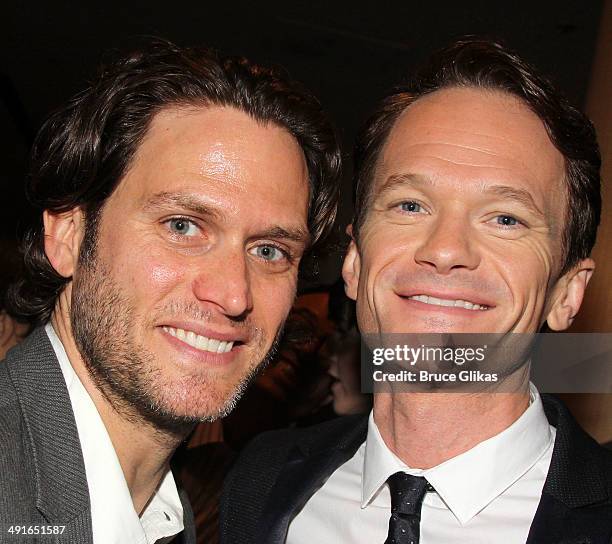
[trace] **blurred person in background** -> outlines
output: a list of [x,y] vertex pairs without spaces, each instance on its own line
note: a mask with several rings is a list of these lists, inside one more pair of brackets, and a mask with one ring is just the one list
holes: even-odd
[[0,361],[5,358],[7,351],[23,340],[30,331],[31,327],[28,323],[19,321],[8,313],[6,309],[6,297],[10,284],[17,280],[21,273],[22,269],[20,262],[19,254],[16,244],[9,242],[8,240],[0,239],[0,253],[3,259],[2,265],[0,269]]
[[345,294],[344,283],[340,280],[331,287],[329,298],[329,319],[333,324],[333,330],[328,336],[319,353],[323,362],[328,368],[328,373],[334,380],[331,385],[334,412],[338,415],[348,415],[366,413],[371,409],[372,396],[362,392],[361,381],[361,338],[357,329],[355,303]]

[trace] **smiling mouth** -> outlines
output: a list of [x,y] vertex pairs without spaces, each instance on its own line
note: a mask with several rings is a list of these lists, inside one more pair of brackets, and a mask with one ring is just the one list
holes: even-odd
[[234,341],[222,341],[196,334],[195,332],[182,329],[165,326],[161,328],[166,332],[192,347],[201,351],[205,351],[220,354],[230,352],[234,344]]
[[461,308],[469,310],[480,311],[488,310],[490,306],[483,305],[460,299],[445,299],[419,294],[421,295],[413,295],[405,298],[428,304],[437,306]]

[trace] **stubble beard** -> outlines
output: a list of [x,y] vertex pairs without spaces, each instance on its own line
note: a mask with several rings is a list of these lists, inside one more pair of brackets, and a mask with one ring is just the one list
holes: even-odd
[[183,435],[199,422],[212,422],[229,414],[251,382],[276,354],[283,326],[279,327],[270,349],[259,364],[251,363],[235,385],[228,391],[217,383],[219,378],[205,373],[185,374],[179,378],[166,376],[154,354],[131,336],[135,322],[136,310],[113,279],[110,269],[96,254],[96,233],[90,231],[85,237],[79,259],[80,269],[73,282],[72,301],[70,320],[75,342],[95,384],[115,411],[123,418],[135,424],[145,423],[163,434]]

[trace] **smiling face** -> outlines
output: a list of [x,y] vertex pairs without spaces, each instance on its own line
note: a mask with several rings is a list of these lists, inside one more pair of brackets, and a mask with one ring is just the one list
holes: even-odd
[[102,209],[96,235],[86,234],[74,275],[71,321],[76,342],[97,384],[112,402],[135,409],[157,425],[212,418],[224,413],[271,348],[294,299],[299,261],[308,241],[307,214],[309,192],[307,171],[303,154],[296,140],[285,130],[273,124],[260,124],[244,113],[231,108],[166,109],[155,117],[127,173]]
[[558,280],[563,258],[562,238],[565,210],[564,158],[550,140],[540,119],[514,96],[499,92],[470,88],[447,88],[418,99],[403,112],[389,134],[377,163],[370,206],[360,232],[358,246],[352,241],[343,269],[348,295],[357,300],[358,320],[362,333],[460,332],[536,332],[551,311],[556,317],[555,328],[565,328],[580,304],[589,273],[582,273],[584,262]]

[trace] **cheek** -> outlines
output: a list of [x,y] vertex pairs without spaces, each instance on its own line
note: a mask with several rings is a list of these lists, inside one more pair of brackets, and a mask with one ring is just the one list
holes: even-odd
[[296,273],[280,277],[276,277],[256,278],[252,280],[253,314],[256,322],[265,323],[267,328],[272,332],[285,320],[292,306],[295,299],[297,284],[297,271]]
[[490,251],[486,260],[481,263],[494,270],[506,287],[509,298],[505,304],[507,318],[513,321],[512,329],[518,332],[536,330],[541,316],[544,310],[548,288],[548,284],[551,278],[551,266],[553,257],[548,247],[534,240],[519,240],[512,244],[505,244]]
[[376,320],[387,318],[393,307],[390,303],[392,299],[397,276],[405,271],[414,253],[414,240],[407,237],[405,232],[384,225],[370,223],[362,232],[360,241],[361,253],[361,263],[357,301],[357,309],[358,319],[362,331],[371,332],[377,329]]
[[362,253],[361,259],[360,282],[360,292],[370,292],[370,300],[375,294],[374,290],[378,291],[392,289],[397,282],[397,276],[407,269],[414,260],[414,240],[408,239],[400,233],[387,232],[383,229],[379,229],[376,233],[372,233],[361,247],[366,248]]
[[155,300],[184,282],[187,268],[177,255],[168,255],[163,252],[145,248],[141,251],[132,250],[125,254],[123,260],[115,256],[111,262],[121,261],[121,265],[115,267],[115,275],[122,284],[127,284],[131,292],[130,297],[137,296],[144,299]]
[[147,282],[151,288],[159,292],[165,292],[169,291],[177,285],[182,284],[185,273],[183,268],[176,264],[160,259],[150,258],[146,264],[146,271],[143,280]]
[[517,297],[524,294],[534,298],[544,294],[551,278],[552,263],[553,257],[549,249],[542,244],[532,240],[518,241],[514,247],[506,246],[491,253],[496,265],[509,288]]

